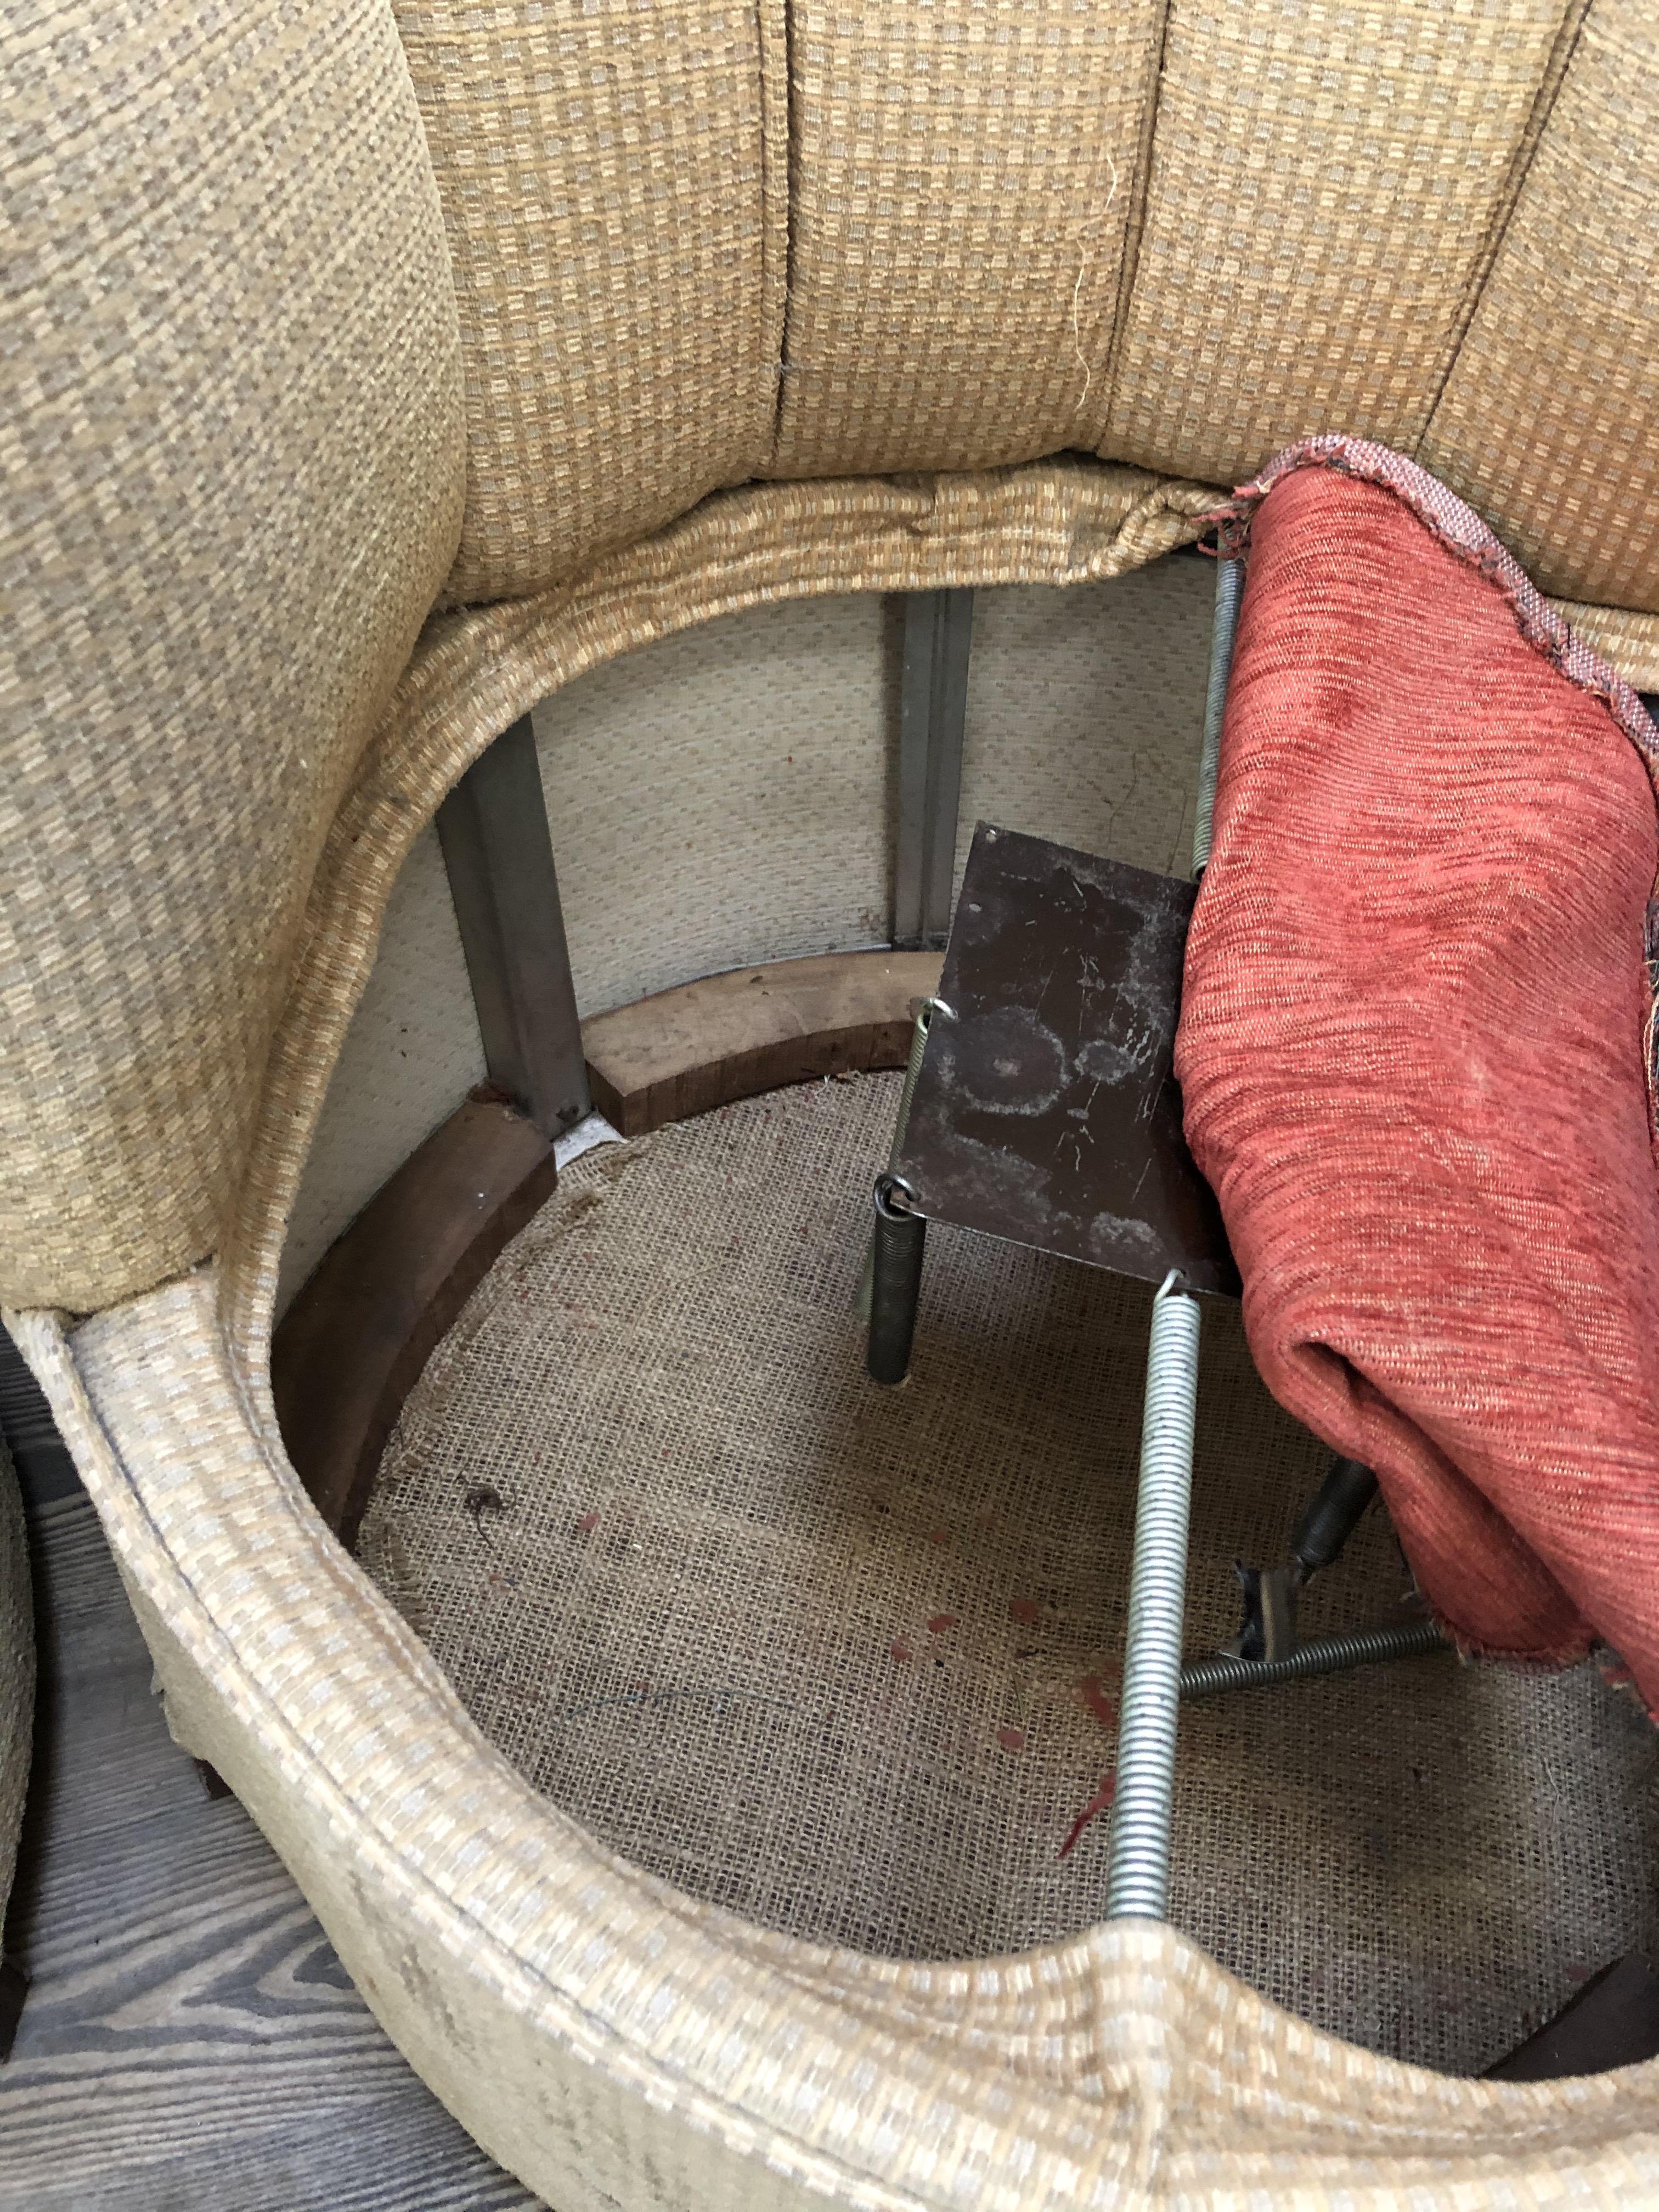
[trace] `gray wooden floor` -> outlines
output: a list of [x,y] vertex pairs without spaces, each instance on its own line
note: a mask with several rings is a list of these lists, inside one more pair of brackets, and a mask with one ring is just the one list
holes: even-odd
[[33,1978],[10,2062],[0,2068],[0,2207],[6,2212],[504,2212],[537,2201],[480,2152],[410,2071],[371,2018],[292,1881],[234,1799],[210,1800],[193,1763],[172,1743],[150,1687],[150,1665],[88,1501],[80,1493],[35,1500],[32,1515],[41,1667],[34,1774],[8,1941]]

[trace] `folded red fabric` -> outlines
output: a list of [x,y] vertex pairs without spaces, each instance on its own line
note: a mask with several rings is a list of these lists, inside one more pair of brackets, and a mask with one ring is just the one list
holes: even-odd
[[1332,439],[1284,456],[1227,511],[1223,542],[1249,548],[1248,579],[1223,732],[1213,845],[1189,936],[1176,1061],[1191,1150],[1217,1191],[1243,1275],[1246,1330],[1273,1395],[1332,1446],[1372,1465],[1423,1592],[1458,1642],[1478,1652],[1561,1665],[1601,1644],[1620,1656],[1651,1711],[1659,1709],[1659,1194],[1652,1105],[1651,909],[1659,862],[1653,767],[1659,740],[1631,689],[1573,639],[1472,513],[1398,455]]

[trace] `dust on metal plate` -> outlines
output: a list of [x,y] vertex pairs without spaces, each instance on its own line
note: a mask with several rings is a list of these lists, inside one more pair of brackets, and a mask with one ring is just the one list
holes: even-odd
[[927,1216],[1152,1281],[1178,1267],[1192,1289],[1237,1295],[1240,1283],[1215,1199],[1187,1152],[1172,1063],[1185,943],[1197,885],[979,823],[951,929],[939,992],[957,1017],[933,1022],[898,1166]]

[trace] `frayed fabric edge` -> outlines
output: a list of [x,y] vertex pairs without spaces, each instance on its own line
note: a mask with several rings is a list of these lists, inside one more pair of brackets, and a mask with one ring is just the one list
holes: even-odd
[[1602,699],[1640,753],[1659,793],[1659,732],[1633,686],[1577,635],[1477,513],[1419,465],[1385,445],[1342,434],[1325,434],[1288,447],[1224,502],[1200,519],[1217,532],[1219,551],[1227,558],[1246,554],[1254,511],[1280,481],[1296,471],[1314,465],[1380,486],[1400,498],[1448,550],[1498,586],[1510,601],[1522,635],[1577,686]]

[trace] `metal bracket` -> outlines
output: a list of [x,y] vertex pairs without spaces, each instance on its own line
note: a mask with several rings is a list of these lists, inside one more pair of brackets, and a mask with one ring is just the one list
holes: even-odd
[[550,1139],[588,1115],[592,1103],[532,720],[526,715],[510,726],[465,775],[437,811],[437,827],[462,939],[490,1079]]
[[905,599],[897,825],[892,933],[894,946],[905,949],[943,948],[948,937],[957,836],[973,602],[971,588],[908,593]]

